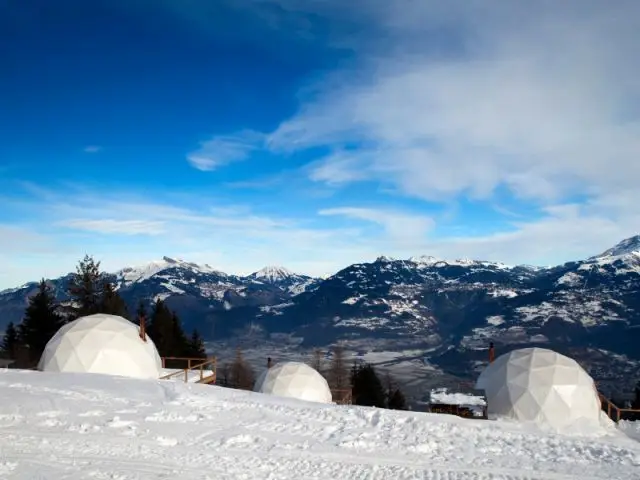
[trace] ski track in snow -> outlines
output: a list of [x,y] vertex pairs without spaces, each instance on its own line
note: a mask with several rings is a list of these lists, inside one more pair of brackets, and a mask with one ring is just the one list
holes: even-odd
[[640,479],[640,444],[617,431],[597,436],[567,436],[546,434],[511,423],[460,419],[448,416],[307,403],[210,386],[181,384],[167,381],[142,381],[97,375],[57,374],[4,370],[0,376],[0,479],[117,479],[122,480],[164,478],[207,479],[321,479],[528,480],[606,479],[611,480]]

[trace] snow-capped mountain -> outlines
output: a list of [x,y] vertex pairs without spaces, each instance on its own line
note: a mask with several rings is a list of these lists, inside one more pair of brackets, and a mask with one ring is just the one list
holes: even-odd
[[296,274],[287,269],[283,267],[275,266],[266,266],[260,270],[249,275],[249,277],[261,281],[272,283],[276,283],[283,280],[293,277],[297,276]]
[[133,267],[127,267],[115,273],[122,286],[127,286],[139,282],[147,280],[167,270],[178,268],[184,270],[189,270],[196,274],[211,274],[223,277],[228,276],[224,273],[216,270],[206,264],[202,265],[184,261],[179,259],[174,259],[166,256],[158,261],[153,261],[145,265]]
[[590,259],[602,259],[614,257],[621,257],[632,256],[636,257],[640,256],[640,235],[636,235],[622,241],[615,246],[596,256]]
[[[236,339],[246,334],[270,336],[282,334],[301,339],[305,345],[327,345],[337,341],[374,343],[385,349],[407,348],[427,352],[431,362],[460,375],[473,371],[491,341],[503,349],[526,345],[546,345],[558,350],[578,349],[574,356],[587,358],[616,355],[621,366],[616,375],[630,365],[624,358],[640,360],[640,235],[623,241],[599,255],[549,268],[524,266],[466,259],[451,261],[425,256],[397,259],[382,256],[372,262],[350,265],[327,278],[317,279],[293,273],[282,267],[266,267],[247,276],[229,275],[207,265],[199,265],[167,257],[143,266],[126,268],[114,273],[113,278],[132,311],[141,299],[150,303],[160,297],[179,314],[188,328],[196,327],[210,340]],[[28,296],[35,291],[36,283],[0,293],[0,331],[9,320],[17,321],[21,318]],[[60,299],[65,300],[66,285],[70,276],[50,281]]]
[[[228,317],[231,310],[280,304],[287,301],[293,296],[312,287],[317,280],[307,276],[299,275],[282,268],[275,270],[271,268],[263,269],[260,276],[255,274],[246,277],[224,273],[206,264],[202,265],[168,257],[142,265],[124,268],[108,275],[133,313],[141,300],[150,305],[158,299],[164,300],[172,309],[176,310],[187,325],[192,326],[203,324],[210,327],[204,329],[203,333],[212,335],[217,313],[222,312]],[[37,282],[32,282],[21,287],[0,292],[0,332],[10,321],[19,322],[24,312],[28,297],[37,292]],[[60,302],[68,300],[66,293],[71,274],[48,281]],[[218,328],[216,334],[222,331]]]
[[267,266],[249,275],[247,278],[255,281],[255,282],[273,285],[283,289],[294,295],[301,293],[306,290],[311,288],[317,284],[320,280],[306,275],[297,274],[281,266]]
[[447,261],[430,257],[415,257],[405,260],[380,257],[373,262],[351,265],[322,282],[314,289],[297,296],[280,308],[263,309],[256,320],[269,331],[286,331],[319,344],[334,342],[339,339],[357,346],[373,342],[382,349],[413,349],[426,351],[431,362],[452,373],[467,375],[485,358],[488,342],[493,342],[501,349],[538,345],[566,352],[599,370],[599,379],[634,379],[640,360],[640,266],[634,240],[625,240],[602,255],[550,268],[511,266],[500,263],[472,260]]

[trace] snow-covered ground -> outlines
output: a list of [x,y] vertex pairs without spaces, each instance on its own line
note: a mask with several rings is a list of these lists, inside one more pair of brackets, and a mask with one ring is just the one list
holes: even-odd
[[[146,381],[86,374],[60,374],[0,369],[0,479],[231,479],[235,480],[362,479],[505,480],[640,479],[640,443],[615,430],[589,436],[547,435],[514,423],[463,419],[445,415],[391,411],[368,408],[313,404],[217,387],[158,380]],[[634,425],[624,425],[630,431],[635,431]]]

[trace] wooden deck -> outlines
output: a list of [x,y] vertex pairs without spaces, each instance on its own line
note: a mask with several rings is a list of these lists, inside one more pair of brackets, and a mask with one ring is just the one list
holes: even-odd
[[622,420],[640,420],[640,409],[621,408],[616,405],[609,399],[601,393],[599,391],[598,393],[602,406],[602,410],[606,412],[609,417],[615,422],[618,423]]

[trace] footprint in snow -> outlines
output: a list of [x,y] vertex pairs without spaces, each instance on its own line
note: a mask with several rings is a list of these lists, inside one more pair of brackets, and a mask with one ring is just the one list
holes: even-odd
[[107,421],[107,426],[113,428],[123,428],[128,427],[135,428],[135,423],[137,422],[126,420],[121,420],[120,417],[116,416],[113,419],[108,422]]
[[261,439],[258,437],[250,436],[252,435],[242,434],[244,435],[239,435],[231,437],[226,439],[221,442],[223,445],[230,446],[234,446],[254,444],[259,443]]
[[82,413],[81,413],[77,416],[82,417],[95,417],[105,415],[105,412],[104,412],[100,410],[92,410]]
[[68,413],[61,411],[44,411],[46,412],[41,412],[37,414],[38,417],[55,418],[66,415]]
[[61,421],[55,418],[50,418],[40,423],[39,422],[38,426],[45,427],[56,427],[65,426],[66,422]]
[[178,440],[174,438],[170,438],[160,436],[156,438],[157,443],[162,446],[175,446],[178,444]]

